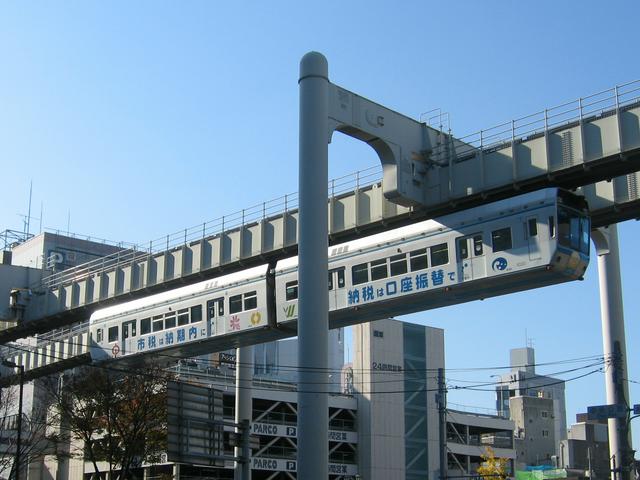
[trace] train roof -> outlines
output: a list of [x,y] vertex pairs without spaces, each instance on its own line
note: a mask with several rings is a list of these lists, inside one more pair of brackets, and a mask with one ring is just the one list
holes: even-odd
[[[548,188],[505,199],[447,215],[419,222],[409,225],[336,245],[330,246],[328,253],[329,258],[342,254],[347,254],[370,248],[403,238],[410,237],[423,233],[439,233],[480,221],[486,221],[501,216],[527,210],[534,206],[557,202],[558,188]],[[296,267],[298,263],[298,257],[294,256],[278,262],[275,270],[280,271]]]
[[268,265],[265,264],[207,280],[190,285],[171,290],[105,308],[96,311],[91,315],[90,320],[92,322],[127,313],[142,310],[146,308],[171,302],[190,297],[195,296],[208,290],[216,289],[215,290],[227,288],[235,285],[252,281],[265,276],[268,270]]

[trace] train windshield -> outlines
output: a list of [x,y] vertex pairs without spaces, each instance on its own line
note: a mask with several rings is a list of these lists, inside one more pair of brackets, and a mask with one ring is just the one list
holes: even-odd
[[585,214],[572,209],[567,208],[563,206],[559,206],[558,211],[558,240],[560,245],[567,247],[580,252],[589,256],[590,240],[590,220]]

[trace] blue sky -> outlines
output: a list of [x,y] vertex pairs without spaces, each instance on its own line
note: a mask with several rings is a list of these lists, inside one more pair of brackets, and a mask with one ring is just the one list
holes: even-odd
[[[0,204],[0,228],[20,229],[27,209],[29,184],[33,180],[33,215],[37,217],[43,204],[43,227],[71,231],[96,237],[140,243],[297,190],[298,114],[298,69],[301,56],[314,49],[328,56],[331,81],[411,117],[438,107],[450,113],[453,133],[460,136],[640,77],[637,31],[640,3],[631,1],[451,2],[225,2],[0,2],[0,159],[3,194]],[[538,362],[551,362],[602,354],[596,263],[594,259],[584,281],[410,316],[410,320],[446,329],[447,368],[507,366],[510,348],[525,346],[525,332],[534,343]],[[640,309],[635,273],[640,268],[636,245],[640,230],[636,221],[620,225],[629,369],[629,378],[640,382],[637,313]],[[340,176],[378,163],[373,151],[354,140],[336,135],[330,149],[330,176]],[[567,384],[567,414],[570,421],[589,405],[605,403],[604,376],[597,374]],[[492,408],[492,393],[453,391],[450,402]],[[451,378],[483,382],[498,369],[475,372],[456,371]],[[631,383],[631,400],[640,404],[640,388]],[[547,375],[563,368],[556,365],[540,370]]]

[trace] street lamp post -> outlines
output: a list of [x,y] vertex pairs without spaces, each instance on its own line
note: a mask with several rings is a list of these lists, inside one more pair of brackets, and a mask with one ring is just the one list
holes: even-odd
[[2,359],[1,364],[11,368],[15,368],[19,369],[19,397],[18,414],[17,427],[16,450],[14,464],[15,462],[15,480],[19,480],[20,474],[20,465],[21,443],[22,421],[23,394],[24,376],[24,366],[16,364],[15,362],[6,359]]

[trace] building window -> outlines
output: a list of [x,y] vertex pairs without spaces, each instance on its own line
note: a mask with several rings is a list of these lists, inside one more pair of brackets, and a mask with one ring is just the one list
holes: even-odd
[[383,331],[375,330],[373,330],[373,333],[374,337],[383,338],[384,334],[383,335]]
[[542,430],[542,436],[545,437],[549,437],[549,431],[547,430]]
[[541,417],[544,418],[548,418],[548,412],[546,411],[541,411]]

